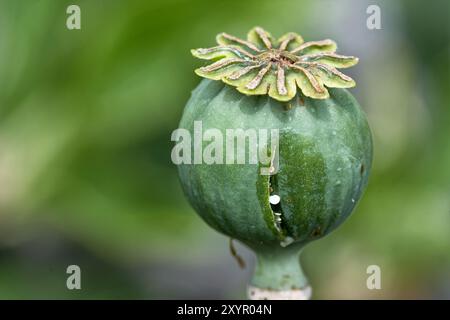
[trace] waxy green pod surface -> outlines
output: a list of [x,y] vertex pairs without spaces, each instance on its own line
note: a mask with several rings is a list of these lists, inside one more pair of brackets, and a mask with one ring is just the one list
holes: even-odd
[[[372,161],[372,139],[366,116],[353,96],[344,88],[328,88],[326,97],[314,98],[297,91],[289,101],[259,94],[244,94],[225,82],[204,79],[193,92],[185,108],[179,127],[186,129],[194,136],[194,121],[201,121],[203,133],[209,129],[218,129],[225,138],[227,129],[279,129],[278,164],[275,174],[267,175],[261,174],[262,164],[182,164],[178,166],[180,179],[184,191],[194,209],[210,226],[227,236],[241,241],[256,252],[258,260],[249,292],[251,298],[301,298],[309,285],[300,268],[299,255],[304,245],[329,233],[342,223],[351,213],[361,196],[367,184]],[[280,196],[280,202],[275,206],[268,201],[271,194]],[[211,141],[202,141],[203,150],[209,145]],[[223,142],[223,155],[227,151]],[[303,42],[297,39],[297,46]],[[285,295],[271,295],[278,292]],[[196,151],[192,144],[192,154]]]

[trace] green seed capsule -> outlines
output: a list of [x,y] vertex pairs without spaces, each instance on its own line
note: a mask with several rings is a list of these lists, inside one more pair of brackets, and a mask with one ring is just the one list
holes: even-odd
[[[202,133],[214,133],[191,143],[190,150],[183,151],[204,160],[205,154],[213,157],[214,161],[188,161],[178,165],[180,180],[184,191],[192,206],[209,225],[223,234],[239,240],[255,251],[258,259],[255,272],[249,288],[250,298],[309,298],[310,289],[300,267],[299,254],[305,244],[326,235],[342,223],[352,211],[366,186],[372,161],[372,143],[370,130],[365,116],[357,102],[349,92],[341,87],[325,89],[323,84],[332,87],[333,82],[326,79],[327,75],[311,69],[311,80],[302,70],[309,64],[302,64],[302,47],[315,48],[314,55],[323,50],[334,50],[331,41],[306,43],[298,36],[284,36],[277,43],[262,28],[250,32],[248,43],[243,45],[252,56],[261,56],[265,59],[236,65],[224,63],[218,67],[220,61],[238,57],[232,53],[215,63],[216,67],[202,70],[204,76],[213,71],[215,80],[222,79],[226,83],[204,79],[194,91],[186,106],[179,126],[195,138],[198,134],[196,126],[201,125]],[[245,82],[237,84],[238,91],[223,78],[232,75],[237,78],[244,68],[265,63],[268,70],[259,81],[267,83],[266,92],[258,88],[239,90],[239,86],[245,86]],[[221,34],[218,39],[229,44],[235,51],[239,42],[234,37]],[[269,161],[250,162],[253,154],[251,148],[255,143],[258,155],[264,154]],[[344,66],[349,60],[340,61],[337,55],[326,52],[321,58],[332,56],[334,65]],[[263,65],[246,79],[248,85],[265,70]],[[280,85],[281,74],[290,99],[277,99],[284,91]],[[244,148],[231,133],[244,132]],[[312,85],[300,84],[292,96],[292,78],[295,89],[300,79],[311,81]],[[323,87],[327,93],[310,94],[316,80],[318,91]],[[239,153],[245,157],[245,163],[235,163]],[[278,87],[277,92],[270,94],[271,86]],[[288,48],[292,53],[279,54]],[[268,51],[271,55],[271,60],[265,55]],[[336,73],[329,72],[332,80]],[[312,54],[308,51],[308,63]]]

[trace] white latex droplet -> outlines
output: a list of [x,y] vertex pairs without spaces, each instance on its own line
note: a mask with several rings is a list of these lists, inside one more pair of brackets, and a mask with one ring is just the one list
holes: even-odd
[[271,195],[269,198],[269,202],[274,205],[278,204],[280,201],[280,197],[277,195]]

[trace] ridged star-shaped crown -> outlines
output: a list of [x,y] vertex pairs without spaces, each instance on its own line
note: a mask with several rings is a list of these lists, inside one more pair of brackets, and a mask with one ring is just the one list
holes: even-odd
[[305,96],[317,99],[325,99],[330,96],[326,87],[347,88],[355,86],[354,80],[336,69],[354,66],[358,61],[357,57],[339,55],[335,53],[337,46],[335,42],[329,39],[318,41],[305,42],[301,36],[295,33],[288,33],[276,40],[266,31],[260,27],[255,27],[247,34],[247,41],[225,33],[218,34],[216,38],[218,46],[208,48],[192,49],[192,54],[197,58],[215,61],[213,63],[195,70],[197,75],[214,80],[219,80],[236,87],[239,92],[248,95],[262,95],[267,94],[278,101],[288,101],[295,97],[298,87]]

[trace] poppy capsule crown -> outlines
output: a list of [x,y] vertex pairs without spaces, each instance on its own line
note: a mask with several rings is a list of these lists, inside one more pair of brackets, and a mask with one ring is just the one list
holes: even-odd
[[277,40],[274,40],[270,33],[258,26],[248,32],[247,41],[225,33],[219,34],[216,39],[219,46],[208,48],[193,49],[192,54],[197,58],[215,61],[213,63],[195,70],[198,75],[214,80],[219,80],[236,87],[239,92],[248,95],[262,95],[267,94],[274,99],[281,101],[289,101],[295,96],[298,89],[306,96],[317,99],[325,99],[329,97],[329,93],[326,87],[333,88],[349,88],[355,86],[354,80],[336,69],[354,66],[358,61],[357,57],[339,55],[335,53],[337,46],[335,42],[329,39],[318,41],[304,42],[302,37],[295,33],[287,33]]

